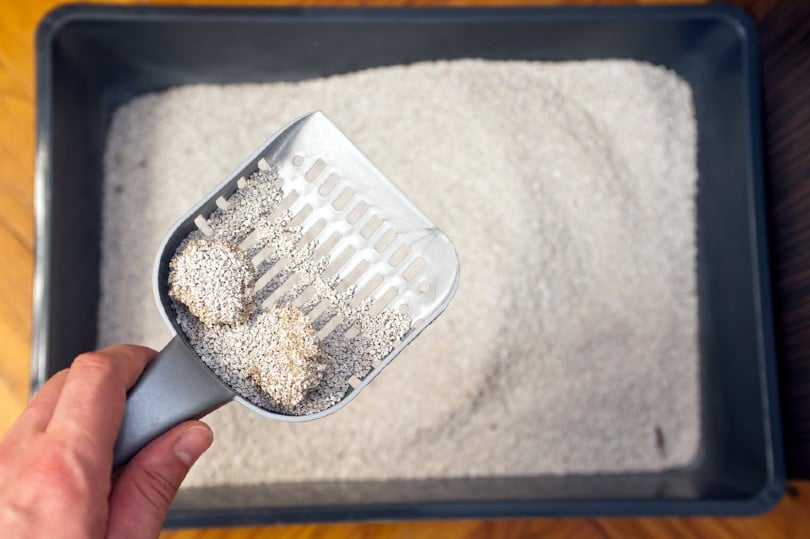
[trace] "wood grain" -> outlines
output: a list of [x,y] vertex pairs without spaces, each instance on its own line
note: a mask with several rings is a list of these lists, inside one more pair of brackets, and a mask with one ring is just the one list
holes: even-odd
[[[806,106],[810,60],[807,3],[770,0],[739,0],[756,18],[762,27],[772,213],[778,266],[775,277],[781,309],[780,337],[785,359],[785,395],[795,402],[810,403],[810,269],[804,247],[810,243],[810,182],[810,109]],[[0,8],[0,252],[3,256],[0,266],[0,415],[0,434],[5,432],[26,404],[28,388],[33,232],[34,90],[33,34],[41,15],[60,3],[52,0],[34,0],[26,2],[5,2]],[[564,538],[691,537],[703,538],[760,537],[805,537],[810,531],[810,482],[795,482],[777,508],[766,516],[746,519],[648,519],[551,519],[436,521],[401,523],[318,525],[173,531],[162,534],[163,539],[246,538],[260,537],[330,539],[363,537],[396,538],[415,537],[457,539],[496,537],[510,538],[543,536]],[[810,404],[792,406],[785,402],[793,447],[791,463],[810,478],[810,443]],[[432,0],[285,0],[273,3],[244,1],[239,5],[437,5]],[[547,5],[561,3],[553,0],[450,0],[440,5]],[[229,4],[224,0],[162,1],[146,3],[218,5]],[[568,4],[665,3],[657,1],[576,1]],[[135,2],[117,0],[109,3],[127,4]]]
[[792,477],[810,478],[810,263],[808,259],[810,202],[810,66],[810,2],[753,3],[747,7],[757,20],[761,32],[762,64],[765,112],[772,239],[775,253],[774,276],[776,287],[778,337],[781,343],[783,412],[786,437],[788,467]]
[[283,539],[346,539],[363,538],[388,539],[420,538],[429,539],[472,539],[501,538],[508,539],[550,537],[563,539],[584,538],[605,539],[684,538],[707,539],[742,538],[804,538],[810,528],[810,515],[807,510],[810,497],[810,484],[802,483],[793,487],[775,510],[762,517],[741,519],[723,518],[693,518],[546,519],[431,521],[403,523],[308,525],[208,529],[164,532],[161,539],[212,539],[216,538],[241,539],[268,537]]

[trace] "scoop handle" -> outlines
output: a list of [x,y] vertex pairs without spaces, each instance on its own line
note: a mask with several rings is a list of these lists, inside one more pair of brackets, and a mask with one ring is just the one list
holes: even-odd
[[233,399],[234,393],[217,378],[179,337],[174,337],[149,364],[137,382],[128,392],[124,417],[114,448],[113,467],[117,469],[125,464],[142,448],[165,431],[186,420],[201,417]]

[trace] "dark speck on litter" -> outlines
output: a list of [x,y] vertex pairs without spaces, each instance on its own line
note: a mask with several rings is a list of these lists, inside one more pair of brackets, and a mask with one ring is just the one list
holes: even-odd
[[664,434],[662,428],[658,425],[656,425],[654,430],[655,436],[655,442],[656,448],[658,452],[661,457],[666,457],[666,442]]

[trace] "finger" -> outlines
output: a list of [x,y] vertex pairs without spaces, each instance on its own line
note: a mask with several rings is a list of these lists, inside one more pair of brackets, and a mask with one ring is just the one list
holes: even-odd
[[44,431],[50,420],[52,413],[65,382],[67,375],[67,369],[59,372],[48,380],[37,392],[26,408],[6,434],[0,447],[0,462],[7,460],[9,451],[18,446],[18,440],[28,437],[32,433]]
[[181,483],[192,465],[213,442],[213,434],[207,424],[197,421],[190,421],[179,425],[166,432],[142,449],[125,467],[115,482],[110,496],[107,537],[127,538],[157,537],[164,521],[170,505]]
[[27,407],[8,431],[0,444],[0,462],[5,465],[0,467],[0,485],[6,484],[9,479],[9,475],[16,466],[16,463],[27,455],[28,447],[34,434],[43,432],[47,425],[67,375],[67,369],[56,374],[43,385],[35,395]]
[[78,356],[71,366],[46,431],[68,444],[79,444],[79,449],[92,451],[100,457],[112,456],[112,450],[123,416],[127,391],[136,381],[149,361],[155,356],[156,352],[148,348],[130,345],[120,345]]
[[50,420],[57,401],[60,395],[68,374],[68,369],[64,369],[53,376],[36,392],[26,408],[8,432],[6,438],[11,438],[19,433],[39,432],[44,431]]

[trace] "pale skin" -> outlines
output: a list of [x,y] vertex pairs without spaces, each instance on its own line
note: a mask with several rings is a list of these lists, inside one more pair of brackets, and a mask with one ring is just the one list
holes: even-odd
[[66,369],[53,376],[37,393],[0,443],[0,528],[4,537],[27,538],[152,538],[158,536],[170,504],[191,466],[212,443],[213,437],[210,427],[199,421],[189,421],[176,426],[146,446],[125,466],[113,475],[112,464],[114,443],[122,420],[127,390],[133,385],[156,352],[141,346],[121,345],[81,355]]

